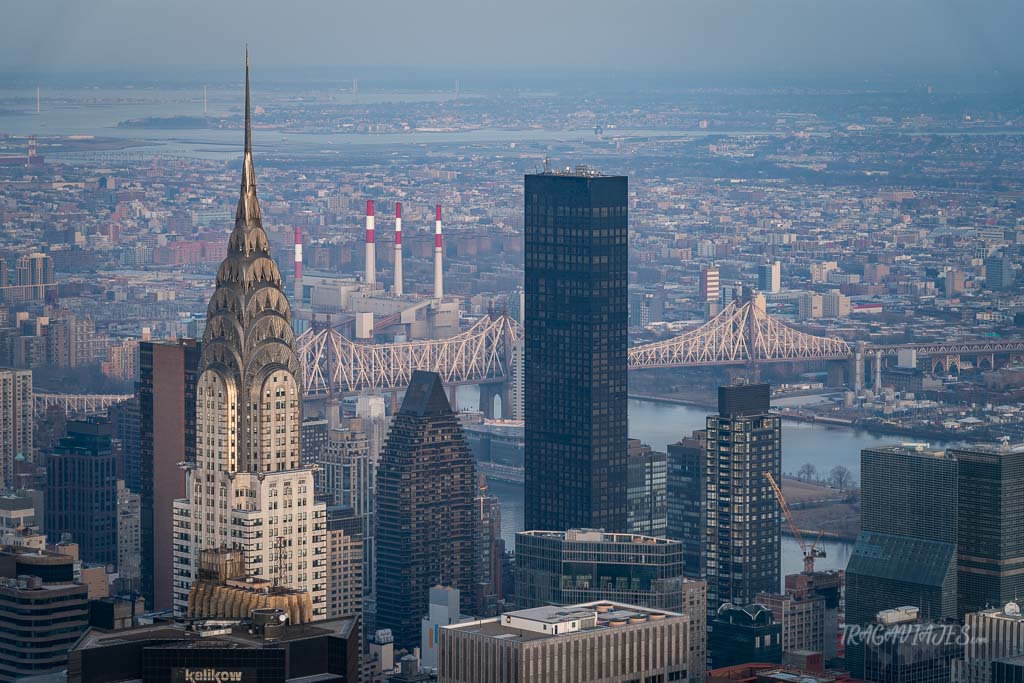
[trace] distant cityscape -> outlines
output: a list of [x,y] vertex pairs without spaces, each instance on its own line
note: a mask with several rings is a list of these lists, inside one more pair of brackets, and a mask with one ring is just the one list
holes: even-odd
[[589,83],[550,92],[464,86],[412,92],[370,79],[334,87],[263,85],[246,52],[243,85],[80,90],[0,88],[0,649],[0,681],[324,681],[810,683],[994,683],[1024,680],[1024,288],[1024,116],[1013,98],[943,91],[927,84],[901,90],[604,88]]

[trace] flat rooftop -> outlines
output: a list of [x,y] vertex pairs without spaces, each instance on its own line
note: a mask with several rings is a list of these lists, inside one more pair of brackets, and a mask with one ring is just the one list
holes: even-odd
[[625,533],[610,533],[600,529],[570,529],[565,531],[530,530],[518,532],[516,536],[527,536],[565,540],[571,542],[636,544],[649,545],[680,545],[680,541],[664,538]]
[[[664,610],[657,610],[606,601],[601,601],[569,606],[545,606],[503,613],[495,618],[449,625],[444,628],[487,636],[493,638],[529,642],[571,636],[575,634],[620,628],[663,620],[686,619],[684,615]],[[526,622],[551,626],[573,621],[581,622],[593,619],[593,625],[555,633],[553,629],[535,630],[507,625],[509,621],[521,623]]]
[[[346,637],[353,631],[355,619],[335,619],[300,625],[289,625],[280,631],[280,637],[267,642],[260,636],[249,633],[250,623],[236,623],[220,626],[211,623],[206,634],[201,630],[189,630],[186,622],[161,622],[118,631],[109,631],[91,627],[73,648],[77,650],[100,648],[107,646],[142,641],[179,641],[183,644],[195,644],[199,647],[227,647],[260,648],[277,643],[300,640],[308,638],[331,635]],[[166,644],[172,646],[177,644],[172,642]]]

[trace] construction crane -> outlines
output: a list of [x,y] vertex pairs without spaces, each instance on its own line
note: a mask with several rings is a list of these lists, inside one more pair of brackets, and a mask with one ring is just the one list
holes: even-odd
[[769,483],[791,530],[803,553],[804,573],[810,573],[814,572],[814,561],[816,557],[826,557],[825,551],[817,546],[822,536],[823,530],[819,530],[818,535],[813,544],[808,546],[793,518],[791,511],[780,487],[771,472],[765,472],[765,476]]

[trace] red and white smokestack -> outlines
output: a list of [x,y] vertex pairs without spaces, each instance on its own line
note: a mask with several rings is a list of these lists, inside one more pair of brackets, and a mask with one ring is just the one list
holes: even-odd
[[403,274],[402,251],[402,231],[401,202],[395,204],[395,229],[394,262],[394,294],[398,296],[403,296]]
[[366,226],[365,249],[365,278],[366,284],[372,287],[376,285],[375,258],[375,231],[374,204],[373,200],[368,200],[366,206]]
[[443,239],[442,234],[441,205],[436,205],[435,236],[434,265],[434,298],[440,299],[443,298]]
[[301,226],[296,226],[294,232],[294,295],[296,304],[301,304],[302,300],[302,248],[303,246]]

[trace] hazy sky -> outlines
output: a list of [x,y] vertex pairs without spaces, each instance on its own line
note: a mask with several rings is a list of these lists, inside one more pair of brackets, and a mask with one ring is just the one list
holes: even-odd
[[386,0],[356,1],[251,0],[0,0],[0,69],[8,75],[120,69],[222,69],[238,63],[243,43],[250,43],[254,64],[273,67],[353,65],[446,68],[624,67],[674,72],[768,74],[820,72],[910,73],[1018,71],[1024,63],[1024,44],[1019,35],[1024,22],[1024,0],[539,0]]

